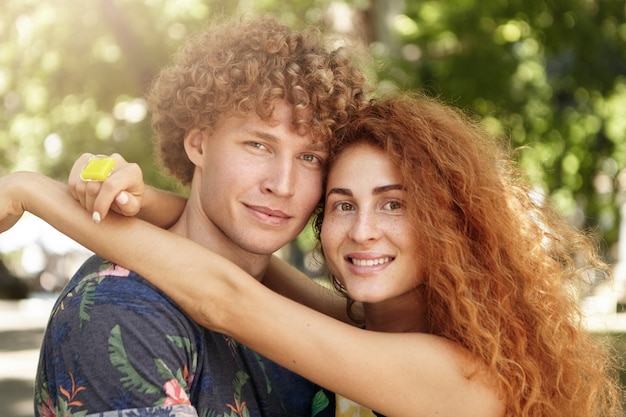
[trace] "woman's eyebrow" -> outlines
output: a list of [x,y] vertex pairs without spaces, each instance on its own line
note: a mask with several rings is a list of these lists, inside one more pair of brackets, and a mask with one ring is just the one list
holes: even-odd
[[404,191],[405,187],[401,184],[389,184],[391,185],[387,185],[374,188],[372,194],[375,195],[381,194],[385,192],[395,190],[399,190]]
[[[404,186],[400,184],[392,184],[384,186],[375,187],[372,192],[373,195],[378,195],[389,191],[398,190],[402,190],[400,191],[406,190]],[[336,194],[347,196],[353,196],[352,190],[345,188],[341,188],[337,187],[330,189],[327,193],[327,195]]]
[[327,195],[336,194],[342,195],[345,196],[353,196],[353,194],[351,190],[344,188],[331,188],[327,193]]

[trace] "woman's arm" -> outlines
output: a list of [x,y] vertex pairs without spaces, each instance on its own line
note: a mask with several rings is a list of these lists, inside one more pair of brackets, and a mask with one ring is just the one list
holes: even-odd
[[111,214],[100,225],[96,225],[85,210],[72,198],[64,185],[37,174],[20,172],[0,179],[0,219],[18,216],[22,210],[30,211],[72,238],[110,260],[135,270],[164,291],[197,321],[204,326],[229,335],[283,366],[329,389],[389,416],[503,416],[503,406],[483,367],[457,346],[441,338],[426,334],[394,334],[365,331],[333,319],[286,298],[268,289],[233,264],[191,241],[148,224],[140,220]]
[[325,287],[319,284],[291,265],[276,256],[272,256],[264,277],[262,282],[266,286],[276,292],[308,307],[349,324],[355,324],[348,314],[346,299],[333,290]]

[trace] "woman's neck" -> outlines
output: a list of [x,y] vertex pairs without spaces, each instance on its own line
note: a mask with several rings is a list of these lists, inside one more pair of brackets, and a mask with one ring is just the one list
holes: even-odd
[[423,297],[423,287],[420,288],[414,292],[405,294],[401,297],[392,300],[388,300],[378,303],[364,303],[363,308],[366,329],[375,331],[386,332],[416,332],[429,333],[430,327],[427,318],[427,307]]

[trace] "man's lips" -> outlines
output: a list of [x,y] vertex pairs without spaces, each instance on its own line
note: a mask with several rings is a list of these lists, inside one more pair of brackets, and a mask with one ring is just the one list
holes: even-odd
[[277,210],[269,208],[270,207],[251,205],[245,205],[253,217],[258,221],[264,224],[272,226],[282,226],[291,220],[292,216],[288,215],[288,214],[281,210]]
[[268,216],[283,218],[287,219],[291,217],[291,216],[280,210],[275,210],[267,207],[261,206],[259,206],[247,205],[247,207],[254,211],[264,214]]

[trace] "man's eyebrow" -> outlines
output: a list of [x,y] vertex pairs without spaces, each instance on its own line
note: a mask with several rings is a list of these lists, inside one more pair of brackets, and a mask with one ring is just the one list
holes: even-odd
[[318,140],[307,145],[307,149],[317,152],[329,152],[329,146],[328,144]]
[[270,141],[275,142],[277,142],[279,138],[276,136],[270,133],[265,132],[251,129],[252,130],[246,130],[246,132],[253,136]]
[[[329,145],[320,140],[318,140],[307,144],[306,149],[312,152],[329,152]],[[246,132],[250,134],[259,138],[274,142],[275,143],[279,141],[279,137],[273,134],[262,131],[254,130],[246,130]]]

